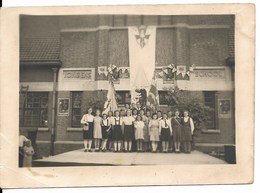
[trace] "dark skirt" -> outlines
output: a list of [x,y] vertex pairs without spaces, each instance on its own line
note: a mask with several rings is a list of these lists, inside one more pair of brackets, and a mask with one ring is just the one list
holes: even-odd
[[182,141],[185,142],[191,142],[192,141],[192,137],[191,128],[188,126],[184,126],[182,130]]
[[113,139],[114,141],[118,141],[123,140],[123,135],[121,127],[121,125],[114,125],[113,132]]
[[110,126],[102,126],[102,139],[108,139],[109,133],[107,130],[109,127]]
[[125,125],[124,128],[124,140],[131,141],[133,141],[135,138],[134,132],[134,128],[133,125]]
[[93,122],[88,122],[89,126],[89,129],[87,131],[83,130],[83,139],[93,139]]
[[180,142],[181,141],[182,129],[183,128],[176,126],[178,127],[174,127],[173,130],[173,141],[176,142]]
[[161,141],[169,141],[170,139],[170,129],[168,128],[162,128],[161,131]]

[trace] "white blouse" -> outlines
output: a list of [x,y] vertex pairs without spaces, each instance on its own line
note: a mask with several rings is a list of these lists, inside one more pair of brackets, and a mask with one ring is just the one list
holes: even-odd
[[121,117],[113,117],[113,121],[111,118],[112,124],[113,125],[117,124],[116,123],[116,120],[118,122],[119,120],[119,125],[123,125],[123,118]]
[[94,120],[94,116],[89,114],[84,114],[81,120],[81,124],[86,124],[88,122],[93,122]]
[[193,119],[191,117],[187,116],[189,117],[183,117],[184,121],[184,123],[185,121],[186,123],[190,117],[190,121],[191,131],[193,135],[194,127],[195,129]]
[[165,119],[161,119],[159,122],[159,130],[161,133],[161,129],[164,128],[169,128],[170,129],[170,133],[171,131],[172,133],[171,122],[169,119],[163,120]]
[[112,116],[110,117],[108,117],[109,123],[109,125],[112,125],[114,121],[115,118]]
[[124,125],[132,125],[135,120],[135,118],[131,116],[125,116],[124,118],[123,116],[123,121]]

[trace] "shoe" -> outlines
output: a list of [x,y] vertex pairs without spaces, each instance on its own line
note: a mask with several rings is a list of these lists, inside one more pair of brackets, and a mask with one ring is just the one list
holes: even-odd
[[87,152],[89,150],[85,149],[84,152]]

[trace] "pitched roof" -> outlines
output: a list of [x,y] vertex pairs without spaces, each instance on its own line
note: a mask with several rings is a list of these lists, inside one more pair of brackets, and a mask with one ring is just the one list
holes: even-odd
[[60,48],[60,30],[64,28],[70,28],[87,27],[91,26],[92,27],[98,24],[98,17],[94,15],[88,16],[74,15],[76,16],[40,16],[20,15],[20,59],[21,63],[28,62],[28,61],[35,62],[55,61],[59,60]]
[[23,61],[31,61],[29,60],[38,61],[55,60],[59,59],[60,43],[58,38],[54,37],[41,37],[37,38],[33,37],[35,38],[24,38],[20,46],[20,60]]

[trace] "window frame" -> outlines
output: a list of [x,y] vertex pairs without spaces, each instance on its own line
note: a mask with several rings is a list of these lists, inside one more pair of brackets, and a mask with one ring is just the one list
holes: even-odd
[[[71,124],[70,124],[72,128],[80,128],[81,126],[80,122],[82,115],[82,104],[83,92],[81,91],[71,91]],[[74,105],[74,99],[76,94],[80,94],[80,107],[76,107],[75,109]],[[74,122],[75,121],[74,118],[74,110],[76,109],[79,110],[80,114],[75,116],[79,116],[80,117],[79,122],[79,123],[75,125]]]
[[[21,99],[22,96],[20,95],[25,95],[22,97],[25,97],[23,103],[19,102],[20,103],[19,105],[19,126],[24,127],[37,127],[44,128],[48,127],[48,123],[46,124],[41,124],[42,116],[42,112],[46,111],[46,121],[49,121],[48,120],[48,116],[49,102],[49,92],[35,92],[34,91],[30,92],[20,93],[19,99]],[[37,124],[33,125],[34,124],[26,124],[26,117],[30,117],[28,116],[26,116],[26,112],[29,111],[33,111],[38,109],[39,113],[37,121]],[[41,95],[40,98],[39,107],[28,107],[28,99],[30,94],[35,95],[33,94],[37,94]],[[45,96],[47,100],[46,103],[42,103],[42,101],[44,98]],[[37,97],[32,97],[32,104],[33,106],[34,99]],[[42,107],[42,104],[45,104],[45,107]],[[22,111],[22,117],[20,117],[21,116],[20,111]],[[22,106],[20,105],[23,104]]]
[[160,106],[169,106],[169,104],[168,103],[164,104],[161,103],[160,93],[165,93],[166,96],[167,92],[168,91],[160,90],[159,89],[158,94],[159,101],[158,101]]
[[117,96],[119,94],[117,93],[121,93],[119,92],[127,94],[126,93],[130,94],[129,95],[130,101],[128,102],[127,103],[126,98],[124,95],[124,101],[121,103],[119,102],[117,98],[116,97],[117,101],[119,107],[120,106],[127,104],[130,104],[131,102],[131,92],[128,90],[119,90],[115,91],[116,93]]
[[[204,103],[204,105],[214,109],[214,111],[210,112],[210,113],[214,114],[212,115],[213,119],[213,124],[211,125],[206,125],[207,130],[217,130],[217,124],[218,126],[217,122],[218,118],[217,120],[217,102],[216,91],[203,91]],[[213,96],[214,97],[210,102],[206,102],[206,98],[209,98]],[[206,96],[208,97],[204,96],[208,94],[212,95],[210,96]],[[213,105],[208,105],[205,103],[210,103]]]

